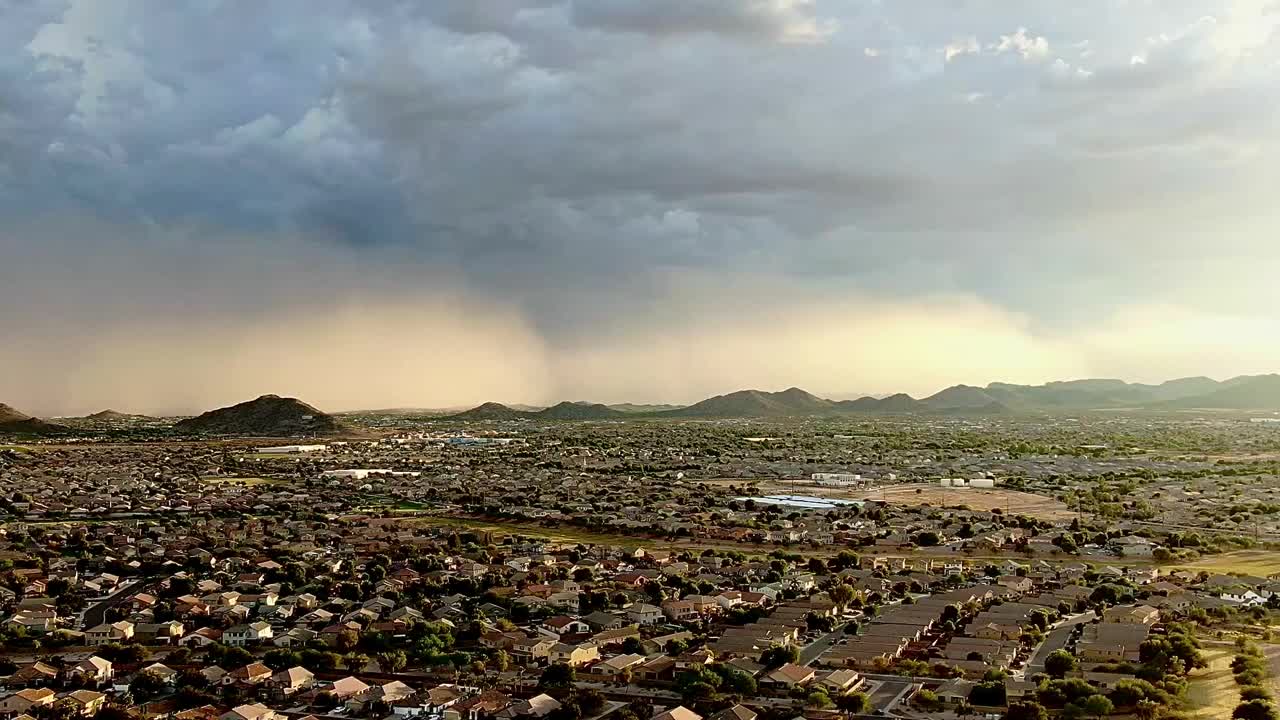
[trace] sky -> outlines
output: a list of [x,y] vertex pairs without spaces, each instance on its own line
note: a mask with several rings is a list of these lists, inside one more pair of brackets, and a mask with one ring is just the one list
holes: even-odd
[[1280,2],[1269,0],[356,0],[0,0],[0,402],[45,415],[98,411],[193,412],[269,393],[297,396],[326,410],[578,400],[682,403],[742,388],[802,387],[829,396],[905,391],[920,396],[950,385],[1110,376],[1149,382],[1200,373],[1216,377],[1280,370],[1280,202]]

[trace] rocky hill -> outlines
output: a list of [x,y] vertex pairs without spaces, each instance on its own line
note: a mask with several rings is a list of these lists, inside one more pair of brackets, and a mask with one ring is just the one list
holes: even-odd
[[65,426],[48,422],[22,412],[6,404],[0,403],[0,434],[35,435],[51,435],[63,433],[70,429]]
[[684,408],[654,414],[663,417],[772,417],[803,416],[830,413],[837,409],[837,403],[817,397],[803,390],[794,387],[780,392],[768,392],[756,390],[745,390],[713,397]]
[[616,410],[602,404],[565,401],[532,414],[535,418],[562,420],[587,420],[614,419],[627,416],[624,412]]
[[1280,410],[1280,375],[1272,374],[1258,376],[1234,378],[1223,383],[1215,391],[1181,398],[1162,404],[1158,407],[1251,410]]
[[285,398],[275,395],[264,395],[253,400],[210,411],[196,417],[182,420],[174,425],[174,430],[181,433],[252,436],[297,436],[335,434],[349,430],[333,417],[295,398]]
[[505,405],[494,402],[487,402],[479,406],[456,414],[447,416],[442,419],[461,421],[495,421],[528,419],[534,414],[528,411],[517,410]]

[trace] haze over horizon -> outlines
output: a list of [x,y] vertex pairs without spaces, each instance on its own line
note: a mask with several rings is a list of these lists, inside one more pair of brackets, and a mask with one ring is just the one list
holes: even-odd
[[1280,173],[1280,8],[1267,0],[891,3],[814,0],[444,0],[404,4],[283,0],[250,10],[235,2],[0,2],[0,401],[42,416],[100,411],[195,412],[271,393],[298,397],[324,410],[570,401],[685,403],[744,388],[927,395],[949,385],[1113,377],[1146,383],[1199,374],[1221,378],[1280,371],[1280,294],[1275,293],[1280,207],[1270,196]]

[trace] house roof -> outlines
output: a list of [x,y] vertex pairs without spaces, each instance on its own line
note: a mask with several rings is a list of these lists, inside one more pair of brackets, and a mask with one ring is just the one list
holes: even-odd
[[769,679],[781,682],[785,682],[793,684],[802,682],[814,675],[814,670],[810,668],[792,663],[787,663],[769,674]]
[[651,720],[702,720],[702,716],[689,709],[682,706],[678,706],[672,709],[655,716]]

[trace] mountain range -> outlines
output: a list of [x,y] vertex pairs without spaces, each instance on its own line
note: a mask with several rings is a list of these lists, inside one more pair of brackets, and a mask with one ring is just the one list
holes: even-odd
[[[778,392],[744,390],[712,397],[687,406],[621,404],[617,405],[567,401],[541,409],[490,402],[462,412],[440,415],[438,419],[464,421],[545,420],[570,421],[617,420],[637,418],[672,419],[784,417],[871,414],[978,415],[1027,414],[1100,410],[1168,411],[1191,410],[1280,411],[1280,374],[1267,374],[1218,381],[1205,377],[1182,378],[1158,384],[1131,383],[1113,379],[1090,379],[1054,382],[1034,386],[994,382],[984,387],[956,385],[919,400],[901,392],[880,398],[868,396],[851,400],[829,400],[795,387]],[[297,399],[268,395],[178,421],[172,428],[179,433],[254,436],[332,435],[353,431],[345,422]],[[37,418],[0,403],[0,434],[53,435],[71,432],[71,428]],[[85,418],[100,421],[142,417],[105,410]]]
[[919,400],[901,392],[881,398],[868,396],[852,400],[831,401],[795,387],[778,392],[743,390],[702,400],[689,406],[625,411],[619,406],[565,402],[540,411],[519,410],[493,402],[443,418],[451,420],[515,420],[520,419],[603,420],[633,417],[678,418],[780,417],[869,413],[915,413],[941,415],[978,415],[1119,409],[1158,411],[1188,409],[1253,410],[1280,410],[1280,375],[1242,376],[1221,382],[1205,377],[1182,378],[1152,385],[1112,379],[1091,379],[1053,382],[1032,386],[996,382],[983,387],[956,385]]

